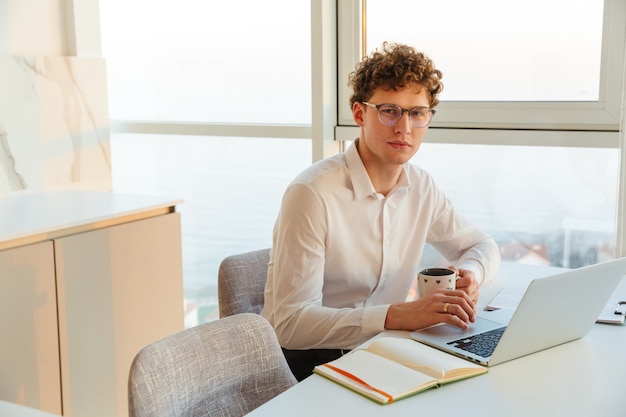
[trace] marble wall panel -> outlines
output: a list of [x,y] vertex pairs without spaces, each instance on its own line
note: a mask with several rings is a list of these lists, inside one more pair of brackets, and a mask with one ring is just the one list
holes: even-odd
[[30,57],[0,55],[0,196],[24,190],[40,191],[63,188],[74,188],[104,191],[111,191],[111,166],[110,139],[108,121],[105,61],[99,58],[65,57],[58,56]]

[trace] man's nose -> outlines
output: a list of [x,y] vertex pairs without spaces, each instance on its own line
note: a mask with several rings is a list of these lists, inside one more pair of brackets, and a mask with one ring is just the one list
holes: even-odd
[[406,131],[410,131],[412,126],[412,123],[409,115],[409,111],[402,109],[402,114],[400,118],[396,123],[395,125],[398,131],[399,130]]

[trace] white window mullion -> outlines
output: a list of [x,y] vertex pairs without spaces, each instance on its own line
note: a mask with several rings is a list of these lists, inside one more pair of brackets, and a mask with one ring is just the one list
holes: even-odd
[[337,66],[337,34],[336,30],[337,12],[336,0],[311,1],[311,46],[312,130],[312,163],[337,153],[341,150],[341,143],[336,141],[333,128],[337,121],[337,74],[335,70]]
[[64,28],[64,48],[68,56],[95,57],[102,57],[99,9],[99,0],[64,0],[62,4],[64,8],[65,23]]

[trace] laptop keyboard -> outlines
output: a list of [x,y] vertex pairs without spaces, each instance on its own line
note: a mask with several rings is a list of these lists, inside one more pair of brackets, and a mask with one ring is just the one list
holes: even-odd
[[471,353],[484,357],[488,357],[491,356],[506,327],[501,328],[478,334],[470,337],[464,338],[449,342],[448,344]]

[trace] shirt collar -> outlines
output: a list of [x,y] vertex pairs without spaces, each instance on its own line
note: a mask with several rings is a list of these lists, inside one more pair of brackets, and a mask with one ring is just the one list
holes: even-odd
[[[345,152],[346,163],[354,191],[356,199],[362,199],[369,196],[373,196],[378,198],[378,194],[375,189],[370,179],[358,152],[357,146],[358,138],[349,147]],[[408,173],[409,164],[404,164],[403,169],[396,185],[392,191],[407,188],[411,185]]]

